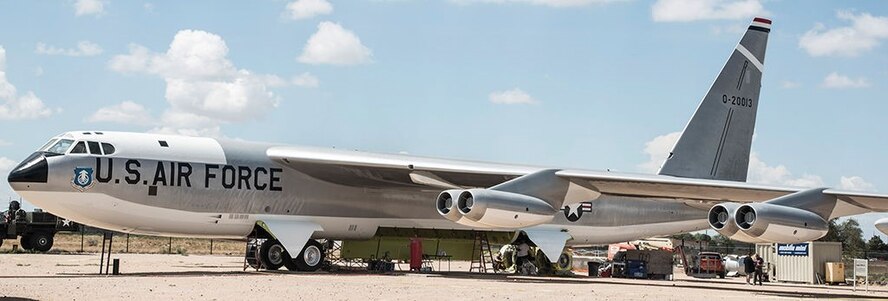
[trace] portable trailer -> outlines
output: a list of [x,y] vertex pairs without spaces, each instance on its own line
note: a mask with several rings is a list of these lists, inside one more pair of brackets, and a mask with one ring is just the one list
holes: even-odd
[[21,246],[23,250],[44,252],[49,251],[52,247],[54,240],[54,235],[58,232],[75,232],[80,230],[80,225],[72,221],[60,218],[50,213],[37,209],[32,212],[27,212],[20,208],[20,204],[17,200],[9,203],[9,210],[5,211],[0,214],[0,246],[3,239],[16,239],[21,236]]

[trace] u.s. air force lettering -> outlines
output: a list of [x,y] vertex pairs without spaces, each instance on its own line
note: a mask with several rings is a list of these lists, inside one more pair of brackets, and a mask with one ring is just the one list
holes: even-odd
[[[191,187],[214,188],[265,191],[283,191],[281,176],[283,172],[282,168],[194,163],[167,161],[154,161],[130,159],[124,160],[115,160],[111,158],[96,158],[95,180],[100,183],[177,187]],[[90,179],[93,178],[91,168],[89,168]],[[74,184],[78,184],[77,177]]]

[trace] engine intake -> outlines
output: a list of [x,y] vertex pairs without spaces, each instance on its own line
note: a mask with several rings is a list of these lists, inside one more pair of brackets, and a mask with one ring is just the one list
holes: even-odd
[[461,215],[455,206],[454,200],[459,194],[460,190],[447,190],[440,193],[436,201],[436,206],[437,212],[447,219],[455,222],[460,219]]
[[733,219],[734,211],[741,205],[736,203],[724,203],[713,206],[708,213],[709,224],[713,229],[726,236],[730,236],[737,232],[739,229]]
[[720,234],[731,239],[750,243],[765,242],[761,240],[751,237],[740,230],[735,221],[735,216],[736,210],[742,205],[738,203],[724,203],[713,206],[708,213],[708,220],[711,227]]

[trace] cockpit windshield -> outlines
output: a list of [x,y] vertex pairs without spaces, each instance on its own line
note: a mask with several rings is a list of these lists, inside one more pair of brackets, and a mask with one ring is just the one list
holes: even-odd
[[44,150],[45,151],[50,153],[61,154],[65,154],[69,148],[70,148],[74,141],[75,140],[67,139],[60,139],[54,144],[53,144]]
[[38,151],[46,151],[57,142],[58,139],[57,138],[53,138],[45,144],[40,148],[39,147]]

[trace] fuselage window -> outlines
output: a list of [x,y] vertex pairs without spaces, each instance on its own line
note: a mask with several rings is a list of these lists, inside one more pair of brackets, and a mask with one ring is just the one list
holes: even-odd
[[115,150],[114,146],[108,143],[101,143],[101,145],[103,149],[105,155],[109,155],[114,153],[115,151]]
[[169,144],[166,142],[168,141],[160,140],[158,141],[161,147],[169,147]]
[[90,154],[97,155],[102,155],[102,153],[98,142],[90,141],[87,142],[87,143],[89,147]]
[[85,154],[86,152],[86,146],[84,142],[82,141],[80,141],[73,147],[70,153],[73,154]]
[[46,150],[48,152],[58,154],[62,154],[66,153],[74,141],[69,139],[61,139],[53,145]]

